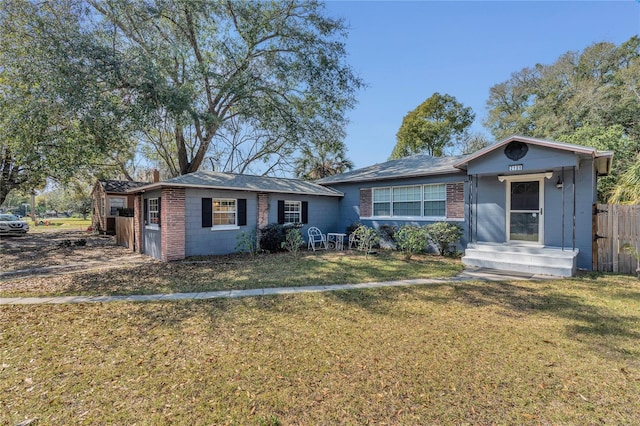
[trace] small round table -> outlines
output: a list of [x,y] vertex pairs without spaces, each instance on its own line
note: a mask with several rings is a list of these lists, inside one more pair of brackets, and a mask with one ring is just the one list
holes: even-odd
[[327,236],[327,241],[329,245],[333,244],[335,249],[338,250],[343,250],[344,248],[344,239],[347,235],[343,233],[328,233]]

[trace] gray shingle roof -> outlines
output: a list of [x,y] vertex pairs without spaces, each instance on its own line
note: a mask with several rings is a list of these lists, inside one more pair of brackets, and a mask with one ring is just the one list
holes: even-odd
[[164,187],[184,187],[205,188],[248,191],[312,195],[333,196],[343,196],[343,193],[311,182],[294,179],[281,178],[206,171],[199,171],[179,176],[165,181],[149,184],[129,192],[146,191]]
[[110,192],[123,193],[131,189],[142,186],[148,184],[148,182],[124,181],[118,180],[99,180],[99,182],[105,192]]
[[437,174],[460,173],[453,165],[462,161],[467,157],[466,155],[445,157],[434,157],[422,154],[418,154],[412,156],[388,161],[337,175],[326,177],[315,182],[324,185],[329,185],[335,183],[360,182],[404,178],[418,176],[425,176]]

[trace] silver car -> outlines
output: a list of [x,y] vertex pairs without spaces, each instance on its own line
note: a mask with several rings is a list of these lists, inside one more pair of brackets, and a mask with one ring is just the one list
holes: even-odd
[[21,220],[16,216],[12,214],[0,214],[0,235],[19,235],[26,234],[29,230],[29,226],[27,222],[23,220]]

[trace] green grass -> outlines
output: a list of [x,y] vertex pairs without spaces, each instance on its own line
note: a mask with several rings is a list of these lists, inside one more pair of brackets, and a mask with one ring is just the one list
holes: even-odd
[[0,424],[15,424],[27,418],[39,418],[38,425],[69,424],[205,425],[221,424],[636,424],[640,418],[640,282],[630,277],[593,275],[574,279],[543,282],[468,282],[410,287],[208,301],[72,305],[0,306]]
[[247,255],[216,256],[192,259],[191,263],[179,262],[167,263],[152,261],[137,265],[126,265],[120,268],[102,269],[59,276],[18,278],[11,282],[0,282],[0,293],[3,297],[20,296],[71,295],[117,295],[212,291],[223,290],[306,286],[355,283],[420,278],[439,278],[456,276],[463,268],[459,260],[428,255],[416,256],[410,261],[403,260],[401,253],[384,250],[367,258],[360,252],[345,252],[327,251],[312,253],[303,253],[296,257],[286,253],[260,255],[253,258]]
[[[81,229],[86,230],[91,224],[91,218],[85,219],[72,217],[70,218],[38,218],[38,225],[36,226],[32,220],[28,219],[28,222],[30,226],[30,231],[28,232],[34,233],[49,232],[57,230]],[[45,224],[39,224],[42,220]]]

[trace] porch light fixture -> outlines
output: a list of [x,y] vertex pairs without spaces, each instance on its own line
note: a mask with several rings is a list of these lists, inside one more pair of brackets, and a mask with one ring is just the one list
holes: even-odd
[[563,182],[561,176],[558,176],[558,179],[556,184],[556,188],[561,189],[563,188]]

